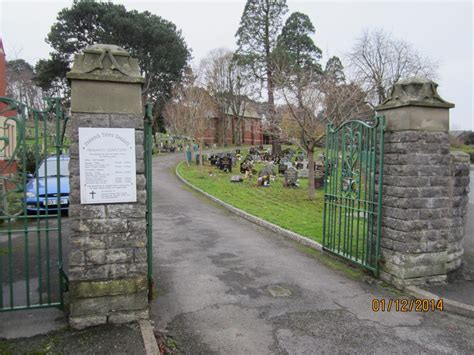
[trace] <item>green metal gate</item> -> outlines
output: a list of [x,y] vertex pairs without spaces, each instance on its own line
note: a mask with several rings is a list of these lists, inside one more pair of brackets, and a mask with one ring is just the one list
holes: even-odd
[[152,224],[152,145],[152,124],[153,120],[152,113],[152,104],[147,103],[145,109],[144,134],[145,166],[146,190],[146,225],[147,243],[148,285],[148,297],[150,301],[153,299],[153,247]]
[[380,244],[382,184],[383,176],[383,158],[385,117],[377,116],[370,122],[355,120],[347,121],[338,127],[328,124],[326,132],[325,194],[324,205],[323,242],[324,249],[348,259],[372,271],[378,276],[378,265]]
[[62,154],[66,123],[67,119],[62,111],[59,97],[45,100],[45,110],[35,109],[9,98],[0,97],[0,116],[9,116],[0,118],[0,311],[4,311],[51,307],[63,307],[63,293],[67,284],[67,279],[63,271],[62,244],[62,231],[63,227],[61,215],[67,210],[69,202],[68,162],[70,157]]

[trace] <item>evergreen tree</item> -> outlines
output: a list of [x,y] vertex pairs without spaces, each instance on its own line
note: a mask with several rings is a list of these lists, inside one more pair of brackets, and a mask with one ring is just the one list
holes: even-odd
[[314,175],[314,149],[321,136],[321,121],[314,113],[318,90],[317,85],[321,76],[322,69],[318,62],[321,58],[322,52],[315,44],[311,37],[315,32],[315,28],[307,15],[296,11],[289,16],[278,39],[277,49],[275,53],[275,61],[278,65],[277,83],[287,104],[293,122],[296,123],[299,145],[306,150],[308,158],[308,198],[313,200],[315,196]]
[[332,56],[332,57],[328,59],[324,72],[325,78],[335,84],[339,84],[344,83],[346,79],[345,76],[344,72],[344,68],[340,60],[337,56]]
[[311,36],[315,34],[315,29],[311,21],[307,15],[299,12],[294,12],[286,21],[278,40],[276,55],[285,61],[287,66],[289,66],[295,71],[309,71],[322,72],[321,66],[318,62],[322,56],[322,52],[315,44]]
[[190,53],[180,32],[174,24],[149,12],[127,11],[123,5],[117,5],[110,2],[80,1],[76,0],[70,8],[64,8],[59,13],[46,40],[54,50],[50,59],[40,60],[36,66],[36,82],[45,90],[55,88],[67,91],[65,76],[71,65],[74,54],[79,52],[89,45],[97,43],[115,44],[124,48],[134,57],[138,58],[140,67],[145,80],[143,91],[144,100],[151,100],[155,107],[155,117],[159,116],[165,101],[170,97],[173,84],[179,81],[190,57]]
[[281,150],[281,146],[276,127],[277,123],[275,111],[274,94],[275,89],[274,76],[275,66],[273,60],[272,55],[277,43],[277,39],[283,24],[283,16],[289,11],[285,0],[247,0],[236,35],[238,48],[236,54],[240,63],[248,67],[256,79],[265,83],[267,92],[268,116],[269,122],[273,125],[272,130],[273,135],[272,144],[272,150],[274,154],[279,154]]

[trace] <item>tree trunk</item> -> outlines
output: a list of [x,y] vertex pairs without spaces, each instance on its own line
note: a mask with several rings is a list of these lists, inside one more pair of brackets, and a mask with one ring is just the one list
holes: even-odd
[[314,200],[315,196],[315,191],[314,170],[314,146],[312,143],[307,146],[306,145],[306,149],[308,160],[308,196],[309,200]]
[[274,101],[274,85],[271,71],[269,69],[267,72],[268,83],[267,81],[268,109],[270,117],[269,120],[271,122],[272,144],[272,155],[281,155],[281,143],[277,127],[277,123],[275,106]]
[[223,146],[226,147],[227,147],[227,138],[228,124],[228,120],[227,116],[224,115],[223,120]]
[[237,120],[235,126],[235,143],[238,147],[239,146],[242,144],[242,132],[241,127],[242,129],[242,123],[241,125],[242,118],[237,118]]

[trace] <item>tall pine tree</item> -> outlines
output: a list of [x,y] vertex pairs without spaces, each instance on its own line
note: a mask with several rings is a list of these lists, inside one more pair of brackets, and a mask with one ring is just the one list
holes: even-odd
[[301,146],[306,150],[308,158],[308,198],[312,200],[315,196],[314,175],[314,149],[321,136],[321,120],[314,114],[316,93],[318,93],[317,84],[322,73],[321,65],[317,62],[322,58],[322,52],[315,44],[311,37],[315,32],[315,28],[307,15],[296,11],[290,15],[285,24],[279,37],[275,57],[278,64],[277,82],[287,103],[292,119],[297,125],[301,133],[298,140]]
[[275,110],[275,105],[274,94],[275,88],[274,77],[275,67],[272,56],[277,43],[277,39],[283,24],[283,16],[289,11],[285,0],[247,0],[236,35],[238,48],[236,54],[240,63],[248,67],[255,78],[266,84],[268,112],[268,119],[272,127],[272,150],[273,154],[279,154],[281,151],[281,145],[279,137],[277,133],[277,120]]
[[345,82],[344,66],[342,64],[338,56],[331,56],[333,57],[329,58],[326,64],[324,72],[325,78],[330,81],[334,84],[340,84]]

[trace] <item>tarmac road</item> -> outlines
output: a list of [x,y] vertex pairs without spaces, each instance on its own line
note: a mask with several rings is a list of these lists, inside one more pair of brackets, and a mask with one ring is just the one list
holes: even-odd
[[345,273],[327,268],[318,257],[304,251],[298,245],[232,214],[185,187],[174,174],[174,168],[182,155],[165,155],[154,160],[154,202],[154,267],[157,298],[152,304],[152,317],[158,329],[166,329],[177,341],[179,347],[184,353],[203,354],[275,354],[354,353],[474,353],[474,320],[442,312],[422,313],[372,312],[371,301],[375,298],[393,299],[403,297],[388,289],[356,279],[349,278]]

